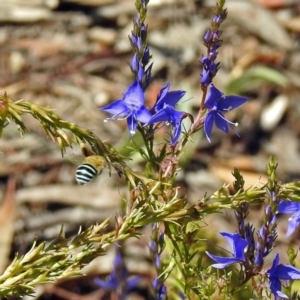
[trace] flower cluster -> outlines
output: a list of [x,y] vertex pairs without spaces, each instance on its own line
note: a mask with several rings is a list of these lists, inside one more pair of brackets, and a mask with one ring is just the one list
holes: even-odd
[[[232,257],[225,257],[213,255],[206,251],[207,255],[213,260],[218,263],[212,265],[213,268],[222,269],[231,265],[237,263],[241,264],[245,269],[249,271],[249,266],[246,255],[249,242],[245,239],[241,237],[238,233],[232,234],[224,232],[221,232],[221,234],[226,240],[230,246],[232,250]],[[279,264],[279,256],[280,255],[276,254],[272,265],[270,269],[265,272],[260,274],[262,276],[266,276],[269,282],[270,289],[276,299],[280,297],[288,299],[288,297],[283,293],[281,291],[282,284],[281,284],[280,280],[295,280],[300,279],[300,270],[292,266],[288,265]]]
[[[209,143],[214,125],[227,134],[231,125],[238,125],[225,118],[225,113],[239,107],[248,100],[242,96],[226,95],[216,87],[213,81],[220,67],[217,57],[222,43],[220,26],[226,17],[225,0],[217,0],[211,25],[203,39],[208,52],[200,59],[202,68],[200,82],[202,94],[199,111],[195,121],[189,113],[176,109],[186,92],[182,90],[171,91],[169,82],[158,93],[153,107],[146,107],[145,92],[152,80],[152,58],[147,40],[148,29],[145,22],[149,0],[134,0],[137,13],[129,39],[134,53],[129,66],[133,75],[129,86],[121,98],[100,109],[112,116],[106,120],[126,119],[131,138],[139,131],[143,144],[131,143],[145,160],[145,170],[135,171],[116,150],[107,143],[102,141],[90,131],[63,120],[51,110],[22,100],[14,102],[4,94],[0,99],[0,134],[11,119],[17,124],[20,132],[25,134],[26,128],[22,120],[22,114],[30,113],[44,128],[48,136],[57,141],[63,150],[74,142],[79,145],[87,142],[90,146],[81,148],[85,157],[103,155],[105,167],[113,166],[126,183],[129,191],[122,194],[122,214],[116,214],[114,230],[110,225],[113,218],[108,218],[101,223],[94,225],[72,237],[66,238],[62,229],[56,240],[51,243],[34,243],[30,251],[16,257],[0,277],[0,299],[26,294],[32,295],[37,284],[75,275],[90,261],[103,253],[111,245],[116,244],[116,254],[112,269],[106,279],[95,278],[94,283],[102,290],[94,296],[103,299],[131,299],[133,293],[143,293],[146,299],[239,299],[263,299],[268,298],[300,299],[296,292],[292,293],[291,280],[300,280],[300,270],[295,267],[297,254],[291,245],[287,252],[290,264],[280,264],[280,254],[272,252],[276,248],[278,218],[279,214],[291,213],[286,235],[291,236],[300,224],[300,182],[282,184],[277,182],[275,158],[271,158],[267,171],[268,181],[264,186],[245,189],[243,177],[236,168],[233,173],[235,180],[232,188],[225,185],[211,195],[207,195],[193,203],[176,184],[176,178],[179,160],[190,137],[202,128]],[[203,231],[204,218],[209,214],[219,212],[224,208],[233,210],[237,223],[237,232],[219,232],[231,247],[225,256],[212,254],[212,250],[205,247],[212,230]],[[153,226],[147,261],[153,263],[146,275],[134,276],[128,271],[125,263],[124,240],[130,238],[142,238],[146,226]],[[165,124],[172,127],[168,144],[154,148],[154,133]],[[263,213],[258,228],[246,221],[251,205],[261,206]],[[183,138],[179,139],[183,129],[182,120],[188,116],[192,123],[190,128],[184,128]],[[8,198],[13,193],[15,181],[8,180]],[[234,266],[239,267],[222,275],[219,270]],[[272,255],[272,263],[268,266],[268,255]],[[65,131],[72,132],[72,139]],[[142,240],[138,245],[145,245]]]
[[[202,128],[207,139],[211,143],[212,130],[214,125],[223,132],[228,133],[230,127],[239,125],[225,118],[225,113],[241,106],[246,102],[247,98],[235,95],[226,95],[214,85],[213,80],[221,65],[217,61],[218,51],[222,44],[220,25],[226,19],[227,11],[223,8],[225,0],[219,0],[216,5],[210,28],[204,33],[203,42],[207,49],[207,53],[201,57],[201,65],[202,69],[200,81],[201,89],[203,93],[198,114],[194,122],[192,116],[188,113],[177,109],[180,100],[185,96],[186,92],[182,90],[170,91],[170,82],[159,91],[154,107],[148,108],[145,103],[145,91],[151,82],[151,72],[152,68],[150,51],[147,41],[147,27],[144,23],[147,12],[148,0],[136,0],[138,15],[133,24],[133,30],[129,38],[134,54],[130,64],[131,70],[134,76],[133,82],[124,94],[123,98],[115,101],[100,109],[112,115],[109,119],[127,119],[127,125],[132,138],[138,129],[144,137],[152,139],[155,132],[164,124],[171,125],[172,129],[169,144],[175,147],[179,142],[182,131],[182,120],[188,116],[192,122],[191,128],[186,133],[182,141],[182,147],[190,136]],[[245,222],[249,207],[247,201],[241,202],[240,207],[236,208],[235,215],[238,222],[238,233],[220,232],[232,249],[231,257],[216,256],[206,251],[207,255],[215,262],[212,267],[222,269],[235,264],[240,264],[242,273],[242,285],[254,277],[262,278],[261,282],[268,280],[271,293],[276,297],[288,298],[281,290],[282,286],[281,280],[289,280],[300,279],[300,271],[293,266],[279,264],[279,254],[276,254],[271,268],[264,271],[265,259],[273,250],[277,236],[277,211],[281,213],[295,213],[290,220],[287,236],[291,234],[300,223],[298,212],[300,205],[287,200],[281,202],[277,199],[274,186],[268,185],[266,192],[265,206],[262,226],[257,230],[251,225]],[[152,241],[149,246],[152,259],[158,275],[152,283],[156,299],[165,299],[167,292],[164,274],[160,258],[164,242],[164,233],[158,234],[159,230],[156,223],[153,227]],[[115,277],[111,275],[112,282]],[[242,185],[237,190],[243,189]],[[259,286],[256,290],[263,289]]]
[[180,90],[176,91],[168,92],[169,84],[168,84],[162,89],[157,98],[157,102],[151,110],[147,108],[144,104],[145,101],[144,92],[139,81],[135,80],[125,93],[122,99],[115,101],[100,109],[113,115],[111,118],[107,118],[106,121],[112,119],[122,119],[126,118],[128,127],[131,137],[135,134],[139,122],[146,125],[145,126],[161,122],[164,122],[173,126],[174,130],[170,144],[173,145],[178,141],[181,131],[181,121],[186,115],[186,113],[176,110],[175,106],[182,97],[184,96],[185,92]]
[[[292,202],[287,200],[279,201],[273,191],[267,190],[266,196],[266,200],[269,204],[265,208],[263,219],[263,223],[257,234],[255,239],[254,236],[255,231],[251,224],[245,224],[245,218],[247,218],[249,206],[247,202],[242,202],[235,212],[235,215],[238,222],[238,233],[233,234],[225,232],[220,232],[232,249],[231,257],[216,256],[206,251],[207,255],[216,262],[212,267],[222,269],[236,263],[240,264],[245,273],[243,277],[245,282],[254,276],[258,276],[265,277],[269,282],[271,293],[275,296],[275,300],[279,297],[284,298],[288,298],[281,290],[282,285],[280,280],[293,280],[300,279],[300,271],[294,266],[279,264],[279,254],[275,255],[271,268],[263,272],[263,267],[265,259],[271,252],[274,247],[274,243],[277,238],[277,210],[283,212],[294,212],[296,207],[300,208]],[[295,221],[289,233],[290,234],[295,227]]]
[[112,115],[112,117],[105,119],[106,121],[114,119],[127,119],[127,123],[131,138],[136,132],[139,123],[145,126],[163,122],[167,124],[171,124],[173,128],[172,138],[170,144],[173,145],[178,141],[181,131],[181,121],[187,114],[176,110],[175,107],[181,98],[185,95],[185,91],[180,90],[176,91],[169,91],[170,85],[168,82],[162,89],[158,95],[156,103],[153,108],[149,109],[145,106],[145,89],[149,86],[151,79],[152,64],[148,65],[151,58],[149,47],[147,43],[147,27],[143,22],[147,13],[147,5],[148,1],[136,1],[136,7],[138,11],[138,15],[134,22],[134,28],[129,38],[134,54],[133,58],[130,65],[134,76],[134,81],[124,94],[123,98],[115,101],[100,109]]
[[[169,91],[170,85],[168,82],[161,90],[157,97],[157,100],[153,108],[149,109],[145,106],[145,98],[144,93],[151,81],[151,76],[152,64],[149,65],[151,57],[150,51],[147,41],[147,26],[143,23],[147,13],[147,1],[136,1],[136,7],[138,11],[138,17],[133,21],[134,28],[129,38],[134,54],[130,65],[132,73],[134,74],[134,82],[129,86],[122,99],[113,102],[100,109],[112,115],[112,117],[104,119],[107,121],[114,119],[127,119],[127,123],[131,138],[135,134],[139,124],[147,126],[162,122],[168,125],[172,125],[171,139],[170,144],[174,146],[179,139],[182,130],[181,125],[182,120],[188,116],[192,119],[189,113],[176,110],[176,106],[181,98],[185,95],[185,91],[180,90],[176,91]],[[219,26],[226,17],[227,12],[218,6],[212,22],[212,28],[205,33],[204,42],[208,49],[208,54],[201,59],[203,70],[201,84],[209,88],[209,93],[204,103],[204,107],[207,111],[204,121],[204,130],[207,138],[210,142],[210,138],[213,124],[226,133],[229,131],[228,124],[237,125],[231,122],[224,117],[223,113],[241,105],[248,100],[244,97],[234,96],[225,96],[212,84],[212,80],[220,66],[214,62],[217,56],[217,50],[221,45]]]
[[[201,87],[203,94],[199,112],[192,127],[192,132],[195,132],[201,128],[204,123],[204,131],[207,139],[211,143],[211,133],[213,125],[215,124],[217,128],[228,134],[229,128],[227,124],[237,126],[238,124],[230,121],[225,118],[223,114],[225,112],[233,109],[241,105],[247,101],[247,99],[243,97],[231,95],[230,96],[226,96],[218,89],[213,85],[213,79],[216,75],[220,67],[220,63],[216,62],[218,51],[222,44],[221,36],[222,32],[220,28],[221,23],[227,18],[227,10],[223,8],[224,2],[226,1],[219,1],[215,8],[215,13],[212,19],[210,28],[206,32],[203,37],[203,42],[207,50],[206,55],[203,55],[200,62],[202,67],[202,71],[200,81]],[[208,89],[209,91],[207,96]]]

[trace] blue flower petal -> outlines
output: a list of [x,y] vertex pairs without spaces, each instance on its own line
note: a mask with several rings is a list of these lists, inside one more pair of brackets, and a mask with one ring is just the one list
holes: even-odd
[[218,102],[223,95],[223,93],[219,90],[212,84],[210,84],[210,90],[208,95],[206,99],[204,104],[206,108],[211,109],[217,107],[218,103]]
[[300,224],[300,203],[295,202],[287,200],[284,200],[280,202],[278,206],[278,212],[281,213],[294,213],[290,218],[288,223],[288,227],[286,235],[288,237],[295,231]]
[[281,285],[280,281],[276,278],[272,278],[274,279],[269,279],[270,289],[273,294],[274,294],[276,300],[278,298],[276,297],[281,297],[287,299],[289,298],[285,295],[285,294],[281,292]]
[[163,109],[159,111],[153,116],[151,118],[147,123],[146,125],[148,125],[160,122],[166,122],[170,124],[174,127],[173,137],[170,143],[172,145],[176,143],[180,136],[181,130],[181,119],[184,112],[178,111],[172,106],[165,104]]
[[295,280],[300,279],[300,270],[292,266],[288,265],[279,264],[279,256],[277,253],[272,264],[271,268],[266,272],[269,276],[269,281],[271,292],[275,295],[275,299],[277,299],[277,297],[280,297],[288,299],[288,298],[285,294],[281,292],[281,284],[280,279],[283,280]]
[[151,118],[147,123],[147,125],[148,125],[160,122],[167,122],[169,120],[169,116],[166,111],[167,110],[163,109],[161,110],[153,116]]
[[218,129],[219,129],[227,133],[228,133],[229,129],[228,125],[228,121],[227,121],[222,113],[218,111],[219,112],[215,112],[215,123]]
[[139,109],[143,104],[144,106],[144,92],[140,84],[137,80],[135,80],[125,93],[123,99],[125,103],[131,111],[134,110]]
[[243,239],[238,233],[232,234],[224,232],[220,232],[220,233],[226,240],[232,249],[233,251],[233,256],[238,259],[243,261],[245,258],[244,253],[245,249],[248,245],[248,244],[247,240]]
[[229,266],[236,263],[240,263],[242,261],[238,259],[233,257],[225,257],[213,255],[206,251],[205,251],[208,256],[218,264],[213,264],[212,267],[219,269],[221,269]]
[[293,213],[299,211],[300,211],[300,203],[287,200],[281,200],[278,206],[278,212],[281,213]]
[[236,238],[233,237],[239,234],[236,234],[238,233],[233,234],[225,232],[220,232],[220,233],[225,239],[230,246],[231,249],[233,250],[235,247],[234,243],[235,243]]
[[204,130],[206,137],[207,138],[209,142],[211,142],[210,137],[214,121],[215,118],[214,113],[215,112],[209,112],[206,117],[204,123]]
[[218,110],[226,111],[231,110],[241,105],[247,101],[247,98],[234,95],[229,95],[231,96],[223,96],[219,101],[217,106],[218,108]]
[[278,253],[276,254],[271,267],[267,272],[267,275],[268,273],[270,277],[274,276],[272,275],[275,274],[277,266],[278,266],[279,262],[279,255]]
[[277,267],[276,272],[276,274],[279,279],[286,280],[295,280],[300,279],[300,270],[292,266],[288,265],[279,264]]
[[113,118],[116,117],[124,117],[131,113],[130,112],[130,111],[126,105],[123,100],[117,100],[107,105],[102,108],[99,109],[102,111],[104,111],[113,115],[114,115]]
[[182,90],[177,90],[179,91],[172,91],[167,93],[163,100],[165,104],[171,105],[171,106],[175,107],[175,106],[178,102],[186,93],[186,92]]
[[130,134],[132,137],[135,134],[137,126],[137,121],[134,115],[132,113],[127,119],[127,123]]
[[138,121],[142,123],[148,123],[152,116],[148,110],[145,106],[142,106],[141,108],[136,111],[136,117]]
[[170,143],[170,145],[174,145],[178,140],[180,136],[181,132],[181,125],[179,122],[178,126],[176,126],[174,127],[173,138]]
[[242,238],[238,233],[232,234],[224,232],[219,233],[224,237],[229,244],[233,251],[233,254],[232,252],[233,257],[225,257],[217,256],[213,255],[206,251],[206,254],[212,259],[217,262],[217,264],[213,264],[212,266],[219,269],[224,268],[232,264],[237,263],[243,263],[245,260],[244,252],[246,248],[248,245],[248,241]]
[[287,233],[286,234],[287,238],[288,237],[297,229],[300,224],[300,211],[299,211],[295,213],[289,218]]
[[167,113],[170,117],[168,121],[175,127],[179,124],[181,123],[181,119],[184,112],[175,110],[172,106],[168,105],[165,108]]
[[169,90],[170,85],[168,82],[165,87],[162,88],[157,98],[156,105],[155,103],[154,110],[157,112],[165,107],[165,105],[169,105],[173,107],[177,104],[180,99],[184,96],[186,92],[181,90],[168,92],[170,91]]
[[289,297],[285,294],[280,291],[277,291],[276,294],[277,296],[285,299],[289,299]]
[[164,105],[164,99],[167,94],[170,87],[170,83],[167,83],[161,90],[157,97],[156,103],[154,107],[154,108],[156,112],[162,109],[163,109]]

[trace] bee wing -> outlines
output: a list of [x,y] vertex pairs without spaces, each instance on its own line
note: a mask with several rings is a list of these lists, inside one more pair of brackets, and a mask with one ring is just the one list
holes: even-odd
[[75,153],[75,152],[65,156],[69,162],[70,161],[72,164],[76,164],[78,165],[82,163],[85,158],[85,156],[79,153]]

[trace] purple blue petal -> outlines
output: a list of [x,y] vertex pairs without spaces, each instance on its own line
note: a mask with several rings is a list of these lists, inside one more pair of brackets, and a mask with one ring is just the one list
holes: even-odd
[[278,206],[278,212],[281,213],[292,213],[296,212],[300,210],[300,203],[287,200],[281,200]]
[[290,201],[286,200],[284,200],[280,202],[278,206],[278,212],[281,213],[293,213],[291,217],[289,218],[288,227],[286,235],[288,237],[297,229],[300,224],[300,204],[297,202]]
[[241,260],[237,258],[231,257],[225,257],[213,255],[206,251],[206,253],[210,258],[216,262],[218,263],[211,266],[218,269],[221,269],[229,266],[233,264],[241,262]]
[[148,121],[150,120],[152,116],[148,109],[144,106],[143,106],[137,110],[136,113],[136,118],[139,122],[144,123],[150,122]]
[[234,109],[243,104],[247,101],[247,98],[233,95],[229,95],[231,96],[227,96],[221,97],[218,103],[218,110],[227,111]]
[[277,277],[283,280],[295,280],[300,279],[300,270],[292,266],[288,265],[279,264],[277,267],[276,271]]
[[281,284],[280,280],[295,280],[300,279],[300,270],[292,266],[288,265],[279,264],[279,256],[280,255],[276,254],[273,262],[271,268],[265,273],[268,274],[269,283],[271,291],[275,297],[276,300],[279,296],[286,299],[290,298],[288,296],[281,292]]
[[244,252],[248,245],[248,241],[242,238],[238,233],[232,234],[224,232],[219,233],[225,238],[227,242],[230,246],[232,250],[232,257],[227,257],[217,256],[213,255],[208,252],[206,252],[207,255],[216,262],[218,263],[211,266],[219,269],[224,268],[232,264],[237,263],[243,263],[245,260]]
[[127,123],[130,134],[132,137],[135,134],[137,126],[137,123],[135,115],[131,114],[130,114],[127,119]]
[[237,233],[232,234],[224,232],[220,232],[220,233],[226,240],[230,246],[233,251],[233,253],[234,257],[239,258],[237,259],[243,260],[245,259],[244,255],[244,251],[247,246],[248,246],[248,242],[244,239]]
[[210,137],[214,121],[215,117],[214,113],[210,112],[209,112],[206,117],[204,124],[204,130],[206,137],[207,138],[209,142],[211,142]]
[[226,120],[224,116],[221,112],[218,112],[214,114],[215,118],[215,123],[217,128],[227,133],[228,133],[229,129],[228,125],[228,121]]
[[144,105],[144,92],[140,84],[137,80],[135,80],[125,93],[124,96],[123,100],[130,110],[138,109],[139,108]]
[[218,102],[223,95],[223,93],[219,90],[212,84],[210,84],[210,88],[209,93],[204,104],[206,108],[211,109],[215,109],[213,108],[217,107]]
[[115,116],[114,117],[118,118],[119,117],[124,117],[131,113],[127,106],[124,102],[123,100],[117,100],[101,108],[101,110],[111,114]]

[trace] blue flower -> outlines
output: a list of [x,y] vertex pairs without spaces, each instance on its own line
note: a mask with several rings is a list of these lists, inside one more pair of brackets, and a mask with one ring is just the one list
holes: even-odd
[[148,125],[160,122],[165,122],[172,125],[174,129],[173,128],[173,133],[172,135],[173,137],[170,143],[170,145],[174,145],[176,143],[180,136],[181,130],[181,121],[185,113],[180,111],[175,110],[171,105],[165,104],[163,109],[159,111],[148,121],[147,125]]
[[105,289],[112,290],[117,289],[117,288],[120,284],[128,279],[129,275],[128,271],[125,265],[124,264],[123,258],[119,250],[118,252],[117,250],[113,265],[113,268],[108,278],[109,279],[105,281],[98,278],[95,279],[95,281],[99,287],[101,287]]
[[287,200],[284,200],[280,202],[278,206],[278,212],[281,213],[293,213],[293,215],[289,218],[288,227],[286,235],[288,237],[294,232],[299,225],[300,223],[300,203]]
[[126,297],[130,292],[133,289],[137,286],[141,279],[139,276],[130,277],[129,273],[124,263],[124,261],[120,251],[117,251],[113,266],[113,268],[110,274],[109,275],[107,280],[102,280],[98,278],[94,280],[97,285],[103,289],[107,290],[114,291],[120,290],[120,286],[123,289],[120,291],[122,295],[123,296],[119,299],[127,299],[127,297]]
[[149,125],[160,122],[166,122],[167,125],[170,124],[173,126],[173,130],[172,139],[169,145],[174,145],[178,140],[180,136],[181,130],[181,122],[184,117],[186,113],[175,109],[175,106],[178,102],[185,94],[186,92],[181,90],[169,92],[170,85],[168,82],[165,87],[163,87],[158,95],[156,102],[152,110],[155,113],[148,122],[147,125]]
[[232,234],[224,232],[220,232],[220,233],[226,240],[231,247],[233,252],[231,257],[225,257],[217,256],[213,255],[206,251],[206,253],[210,258],[216,262],[218,263],[211,266],[218,269],[221,269],[229,266],[235,263],[241,263],[245,262],[245,253],[246,249],[248,246],[248,241],[242,238],[238,233]]
[[275,296],[275,300],[279,297],[287,299],[289,299],[289,297],[283,293],[281,291],[281,284],[280,280],[293,280],[300,279],[300,271],[296,268],[289,265],[287,265],[279,264],[279,256],[277,253],[271,267],[266,273],[268,274],[270,287],[271,291],[274,295]]
[[206,100],[204,104],[209,111],[205,119],[204,123],[204,127],[205,135],[210,143],[210,136],[214,122],[218,128],[223,131],[227,133],[229,130],[228,123],[236,126],[236,124],[231,122],[225,118],[222,112],[225,112],[233,109],[241,105],[247,101],[247,99],[243,97],[232,95],[226,96],[212,84],[210,84],[210,91]]
[[127,120],[128,127],[131,137],[135,134],[138,122],[146,123],[150,120],[151,116],[150,112],[148,110],[144,105],[144,93],[142,88],[139,82],[135,80],[125,93],[123,99],[115,101],[100,109],[100,110],[104,111],[113,115],[112,117],[104,120],[118,119],[122,119],[126,118]]
[[162,109],[163,109],[166,104],[171,106],[174,107],[175,107],[179,100],[184,96],[186,92],[182,90],[174,91],[169,92],[170,84],[171,83],[167,83],[161,90],[157,97],[157,99],[155,104],[153,108],[154,111],[157,112]]

